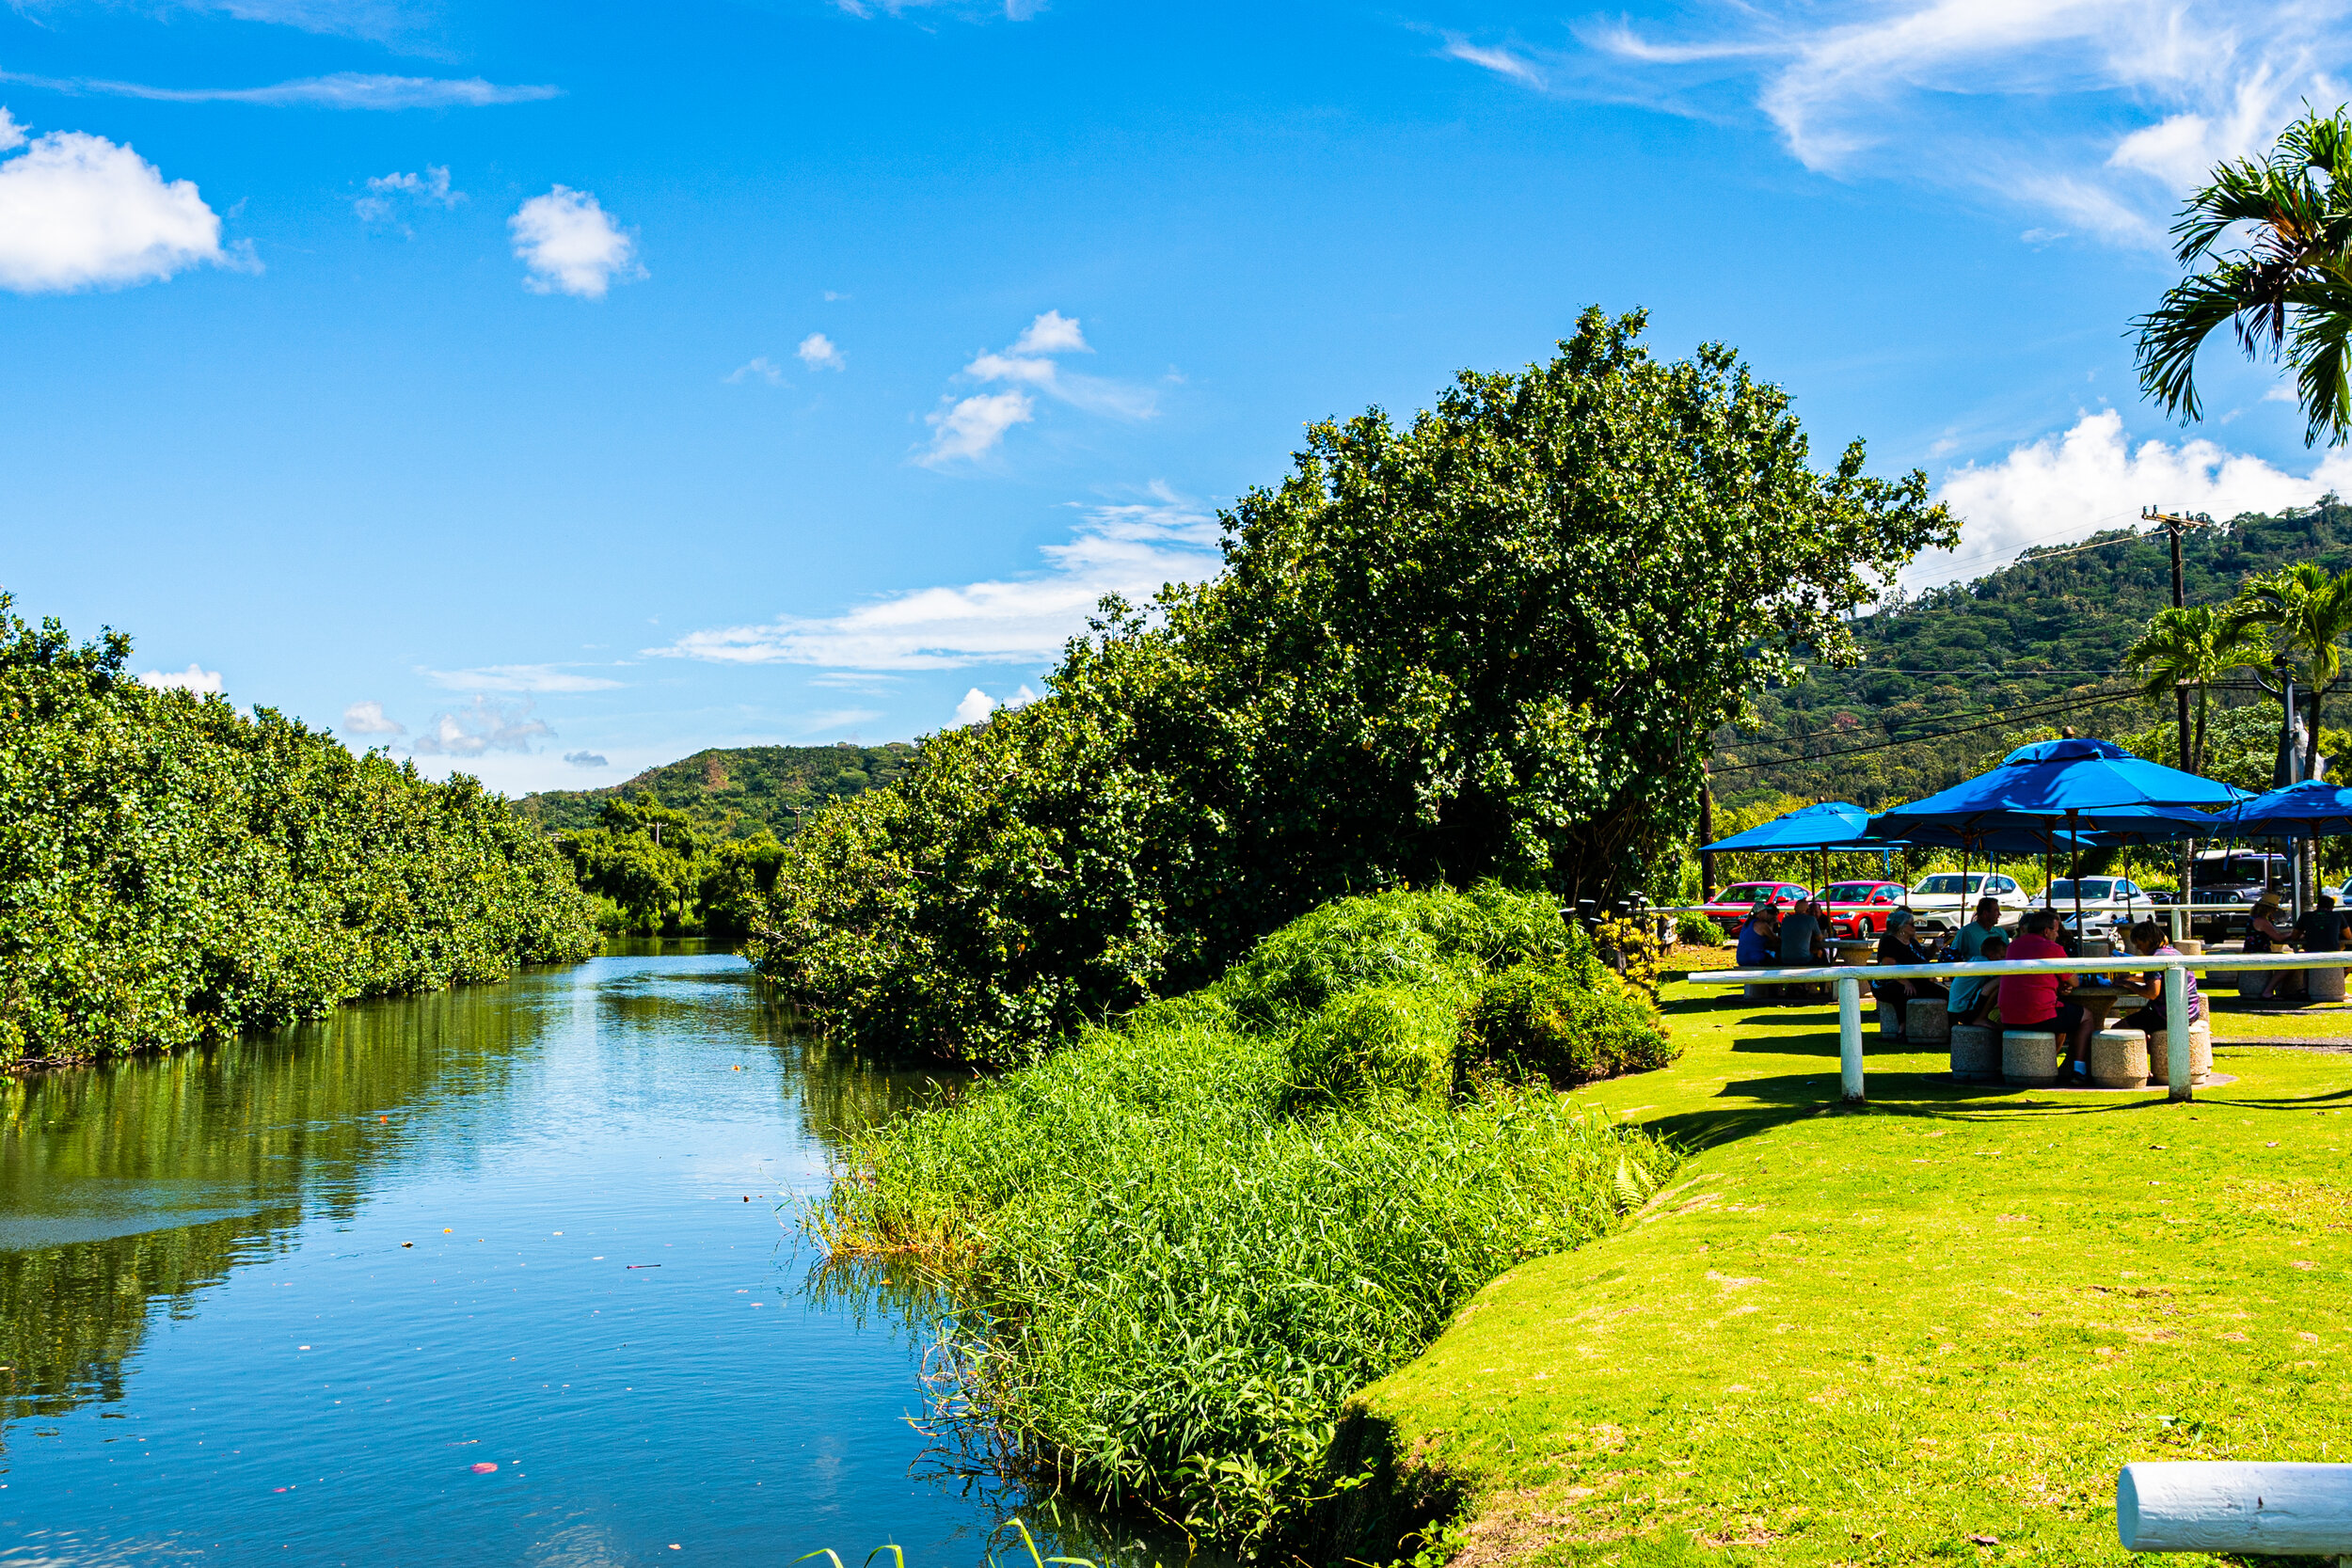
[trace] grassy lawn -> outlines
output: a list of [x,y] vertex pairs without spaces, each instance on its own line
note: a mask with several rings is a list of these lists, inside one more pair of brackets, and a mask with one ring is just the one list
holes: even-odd
[[[1427,1354],[1362,1396],[1411,1452],[1481,1495],[1455,1563],[2123,1561],[2112,1517],[2117,1469],[2134,1458],[2352,1459],[2345,1348],[2352,1343],[2352,1055],[2216,1045],[2216,1070],[2237,1078],[2180,1107],[2154,1093],[2030,1092],[1950,1084],[1942,1055],[1872,1052],[1867,1109],[1839,1107],[1834,1007],[1759,1007],[1675,980],[1663,993],[1683,1057],[1670,1069],[1579,1090],[1576,1101],[1674,1136],[1697,1156],[1624,1232],[1580,1251],[1522,1265],[1484,1290]],[[2299,1021],[2269,1022],[2263,1033],[2319,1033]]]

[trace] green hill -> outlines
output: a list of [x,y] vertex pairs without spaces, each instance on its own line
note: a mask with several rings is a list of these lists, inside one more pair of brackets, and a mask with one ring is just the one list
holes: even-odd
[[731,838],[754,837],[764,826],[783,839],[793,832],[795,807],[804,812],[895,781],[914,754],[914,747],[902,741],[869,748],[842,742],[821,747],[767,746],[706,750],[679,761],[646,770],[619,785],[596,789],[543,791],[515,801],[513,810],[549,832],[593,827],[607,802],[650,790],[663,802]]
[[[1867,656],[1854,671],[1816,669],[1798,684],[1758,694],[1754,723],[1717,732],[1712,768],[1718,805],[1733,805],[1774,791],[1814,799],[1840,799],[1875,808],[1948,787],[1986,767],[2023,735],[2073,723],[2080,733],[2117,739],[2171,718],[2171,705],[2107,694],[2129,691],[2122,656],[2153,613],[2170,603],[2169,548],[2163,534],[2124,530],[2095,535],[2092,542],[2033,551],[1982,578],[1899,598],[1856,625]],[[2352,564],[2352,508],[2330,495],[2310,509],[2246,515],[2188,534],[2184,550],[2185,593],[2190,604],[2225,602],[2246,577],[2309,558],[2337,571]],[[2216,699],[2232,706],[2268,702],[2249,675]]]

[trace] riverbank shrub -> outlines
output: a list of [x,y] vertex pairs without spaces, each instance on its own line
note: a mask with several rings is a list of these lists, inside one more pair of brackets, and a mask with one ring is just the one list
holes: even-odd
[[1470,1012],[1466,1031],[1478,1059],[1512,1077],[1535,1076],[1559,1087],[1661,1067],[1674,1058],[1675,1051],[1648,1000],[1622,984],[1598,983],[1561,966],[1529,962],[1486,977]]
[[1420,1354],[1474,1291],[1516,1262],[1598,1237],[1659,1184],[1677,1157],[1658,1141],[1578,1112],[1544,1086],[1461,1068],[1479,1046],[1464,1019],[1487,976],[1538,967],[1550,986],[1645,1006],[1596,962],[1549,897],[1487,888],[1349,898],[1279,930],[1216,984],[1084,1032],[1065,1049],[864,1135],[809,1222],[835,1255],[913,1253],[953,1285],[956,1304],[944,1325],[956,1408],[993,1428],[992,1449],[1101,1505],[1140,1507],[1227,1547],[1266,1548],[1316,1502],[1358,1481],[1330,1460],[1347,1397]]
[[1494,878],[1579,901],[1674,880],[1711,735],[1804,657],[1836,662],[1852,657],[1848,621],[1915,551],[1957,537],[1921,476],[1867,478],[1858,443],[1819,470],[1785,395],[1714,345],[1677,363],[1648,354],[1640,311],[1613,319],[1593,309],[1554,357],[1514,373],[1463,373],[1431,408],[1400,426],[1380,410],[1312,425],[1289,474],[1220,515],[1225,570],[1210,582],[1165,588],[1148,608],[1108,601],[1090,632],[1068,645],[1042,701],[928,739],[882,808],[869,797],[827,809],[839,830],[796,834],[745,950],[828,1034],[862,1048],[1005,1063],[1156,995],[1194,990],[1301,912],[1353,893]]
[[225,699],[148,688],[128,673],[129,639],[116,633],[77,646],[54,620],[32,627],[0,596],[0,1061],[92,1058],[200,1040],[319,1016],[343,999],[424,990],[501,977],[518,964],[580,958],[595,945],[587,901],[556,851],[470,778],[436,784],[378,753],[357,757],[331,737],[263,707],[243,717]]

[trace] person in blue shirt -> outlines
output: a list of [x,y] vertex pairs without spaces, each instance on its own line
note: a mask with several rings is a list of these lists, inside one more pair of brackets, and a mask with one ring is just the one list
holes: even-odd
[[1737,937],[1736,955],[1738,965],[1742,968],[1763,968],[1778,963],[1779,937],[1777,912],[1768,900],[1758,900],[1742,925]]
[[[1958,1026],[1978,1024],[1996,1001],[1997,984],[1982,976],[1958,976],[1952,982],[1948,1004],[1950,1022]],[[1980,898],[1972,920],[1961,929],[1951,948],[1958,960],[1968,961],[1983,958],[1986,942],[1998,936],[1999,906],[1994,898]]]

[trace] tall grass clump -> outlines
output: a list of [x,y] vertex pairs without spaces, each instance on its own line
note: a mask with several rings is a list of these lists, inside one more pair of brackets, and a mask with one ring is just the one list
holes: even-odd
[[1347,1397],[1421,1353],[1473,1292],[1517,1261],[1589,1242],[1656,1187],[1677,1157],[1653,1138],[1575,1111],[1532,1071],[1515,1084],[1505,1063],[1485,1059],[1471,1020],[1491,979],[1524,968],[1607,1005],[1583,1017],[1619,1019],[1645,1006],[1603,970],[1548,897],[1488,889],[1344,899],[1277,932],[1215,986],[1088,1032],[1047,1058],[866,1135],[812,1222],[836,1253],[907,1251],[926,1256],[957,1284],[946,1332],[961,1406],[993,1426],[999,1451],[1099,1504],[1138,1506],[1209,1540],[1249,1551],[1268,1546],[1314,1502],[1359,1481],[1328,1458]]

